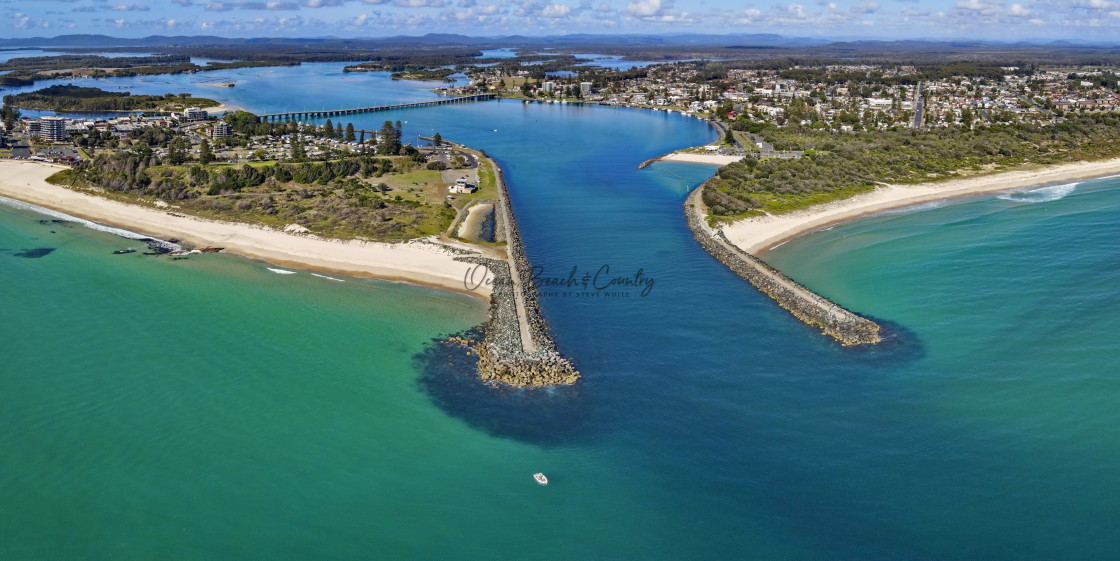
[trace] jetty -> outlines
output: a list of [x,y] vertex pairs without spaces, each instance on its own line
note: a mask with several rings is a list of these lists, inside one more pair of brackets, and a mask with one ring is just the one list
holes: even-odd
[[739,248],[727,239],[722,231],[709,227],[706,220],[706,207],[703,201],[703,184],[686,197],[685,212],[688,225],[698,242],[714,257],[775,301],[783,308],[808,325],[816,327],[845,346],[875,344],[882,340],[881,327],[874,322],[842,307],[798,283],[755,256]]
[[344,109],[307,110],[258,115],[259,122],[271,122],[318,119],[385,111],[423,107],[492,100],[498,98],[497,94],[478,94],[474,95],[446,98],[428,101]]
[[483,339],[473,347],[479,358],[478,367],[480,379],[490,382],[499,382],[514,386],[536,386],[571,385],[578,381],[580,374],[571,362],[558,352],[540,310],[538,292],[533,280],[533,270],[526,257],[500,167],[491,160],[494,169],[498,200],[495,206],[495,237],[506,242],[506,260],[476,256],[458,257],[460,261],[485,265],[493,276],[489,318],[485,326]]

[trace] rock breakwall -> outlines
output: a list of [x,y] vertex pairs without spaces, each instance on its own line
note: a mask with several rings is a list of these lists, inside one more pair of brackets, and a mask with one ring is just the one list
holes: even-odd
[[526,257],[500,169],[494,163],[495,177],[499,196],[495,210],[496,236],[500,230],[506,242],[507,261],[480,257],[457,257],[462,262],[481,264],[487,267],[493,276],[489,319],[485,327],[483,340],[474,347],[479,358],[478,365],[480,379],[517,386],[571,385],[578,381],[580,374],[569,360],[560,355],[540,311],[538,291],[533,281],[532,267]]
[[572,385],[580,378],[579,373],[570,362],[556,351],[542,318],[536,313],[529,323],[535,327],[536,349],[528,352],[522,345],[520,320],[515,301],[515,290],[508,265],[505,261],[480,257],[460,257],[460,261],[485,265],[493,276],[489,319],[485,327],[482,341],[475,344],[474,349],[478,357],[478,373],[481,380],[519,386]]
[[712,229],[706,224],[701,185],[685,200],[685,212],[688,225],[698,242],[714,257],[768,296],[804,323],[819,328],[825,334],[834,338],[844,346],[879,343],[882,339],[881,330],[879,325],[832,302],[796,282],[753,255],[742,250],[729,241],[721,231]]

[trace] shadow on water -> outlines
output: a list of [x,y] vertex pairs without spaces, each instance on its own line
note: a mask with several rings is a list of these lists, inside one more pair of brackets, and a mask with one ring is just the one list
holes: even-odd
[[913,331],[898,323],[869,316],[863,316],[879,324],[882,329],[882,341],[873,345],[862,345],[851,347],[843,347],[845,355],[854,359],[871,364],[884,366],[888,365],[893,366],[914,362],[924,357],[926,353],[925,348],[917,334]]
[[481,326],[449,337],[433,339],[414,359],[420,372],[419,385],[434,403],[449,415],[463,420],[473,427],[493,436],[507,438],[545,447],[564,445],[587,438],[589,407],[586,399],[581,396],[579,386],[539,388],[518,388],[497,384],[484,384],[476,375],[478,357],[465,346],[452,340],[458,338],[480,341],[483,336]]
[[13,256],[25,258],[41,258],[53,252],[57,248],[33,248],[15,252]]

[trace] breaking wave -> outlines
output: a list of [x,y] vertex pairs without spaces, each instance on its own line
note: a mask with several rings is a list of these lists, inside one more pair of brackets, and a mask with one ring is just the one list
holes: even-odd
[[1061,199],[1073,192],[1081,182],[1072,183],[1043,187],[1028,191],[1011,193],[999,196],[998,199],[1027,203],[1036,203],[1049,202]]
[[161,253],[182,251],[183,247],[175,243],[120,228],[105,225],[50,209],[1,196],[0,197],[0,204],[21,210],[29,211],[48,216],[58,220],[79,224],[90,229],[116,235],[123,238],[145,242],[153,249],[159,249]]

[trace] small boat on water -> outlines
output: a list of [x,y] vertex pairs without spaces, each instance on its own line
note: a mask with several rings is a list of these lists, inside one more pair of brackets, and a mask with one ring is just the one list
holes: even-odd
[[133,248],[127,248],[129,249],[124,249],[113,251],[113,254],[117,255],[124,254],[134,253],[136,250]]
[[538,473],[533,474],[534,480],[541,485],[548,485],[549,483],[547,477],[542,473]]

